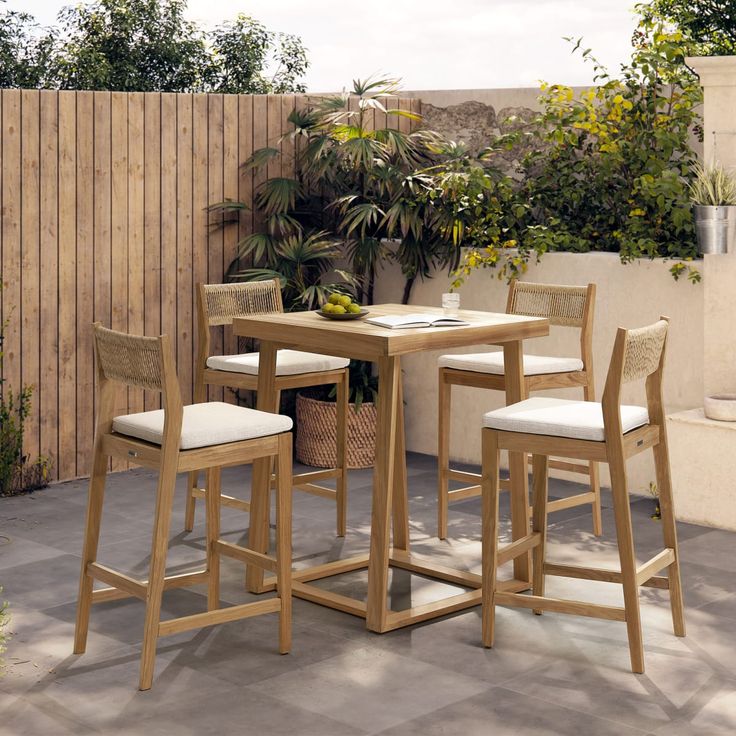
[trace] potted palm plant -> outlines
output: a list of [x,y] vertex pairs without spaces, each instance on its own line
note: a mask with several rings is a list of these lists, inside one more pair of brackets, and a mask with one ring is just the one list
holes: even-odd
[[[228,278],[235,280],[281,279],[286,310],[318,309],[334,290],[352,292],[360,303],[372,304],[376,273],[387,259],[399,261],[406,279],[405,302],[416,278],[428,276],[434,268],[455,265],[458,251],[429,215],[424,193],[429,184],[423,172],[437,157],[439,135],[422,129],[404,130],[390,122],[401,116],[416,121],[418,116],[405,110],[390,109],[386,102],[398,92],[398,81],[391,79],[355,80],[351,92],[311,99],[306,108],[291,112],[290,159],[281,161],[280,171],[294,174],[267,177],[253,197],[263,228],[239,241],[237,256],[228,270]],[[375,440],[375,407],[372,400],[376,388],[370,365],[354,362],[351,366],[351,409],[348,430],[348,463],[356,467],[372,465]],[[329,442],[325,441],[323,450],[312,452],[335,411],[328,398],[305,393],[297,402],[297,458],[311,464],[330,463],[326,455]],[[283,153],[272,145],[255,151],[244,166],[254,170],[265,170]],[[212,207],[234,216],[228,223],[237,221],[237,215],[247,208],[240,202],[222,202]],[[330,247],[315,247],[319,242],[330,242]],[[339,262],[346,267],[336,271]]]
[[722,254],[728,252],[729,248],[733,249],[736,244],[736,179],[718,164],[710,167],[696,166],[696,176],[690,187],[699,253],[704,254]]

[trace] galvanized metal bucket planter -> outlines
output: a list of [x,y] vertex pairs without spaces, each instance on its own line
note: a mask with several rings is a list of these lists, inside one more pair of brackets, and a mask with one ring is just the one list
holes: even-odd
[[700,254],[722,254],[736,251],[736,206],[693,205],[693,210],[697,236],[698,247]]

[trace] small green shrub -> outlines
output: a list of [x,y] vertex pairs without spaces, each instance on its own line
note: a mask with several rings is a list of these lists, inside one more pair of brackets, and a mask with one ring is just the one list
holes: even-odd
[[19,392],[14,391],[12,387],[6,386],[6,380],[3,376],[4,358],[3,346],[5,330],[11,318],[7,317],[0,325],[0,497],[43,487],[48,484],[51,462],[49,458],[41,456],[33,460],[23,452],[24,424],[31,410],[32,386],[22,386]]

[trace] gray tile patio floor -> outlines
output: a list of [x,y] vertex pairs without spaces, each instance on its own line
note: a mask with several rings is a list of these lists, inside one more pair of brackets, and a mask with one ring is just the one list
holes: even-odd
[[[119,601],[94,607],[87,654],[77,658],[71,651],[86,485],[83,481],[57,485],[31,495],[0,500],[0,581],[12,612],[6,671],[0,679],[0,734],[229,734],[347,736],[355,734],[430,735],[521,734],[668,734],[736,734],[736,534],[685,524],[679,526],[687,609],[688,637],[674,638],[664,592],[645,588],[642,594],[647,674],[638,677],[630,673],[625,628],[620,623],[547,614],[539,617],[520,609],[498,609],[497,647],[489,651],[481,648],[479,609],[384,635],[370,634],[358,618],[295,600],[293,653],[279,656],[275,614],[161,639],[153,690],[143,693],[136,691],[143,612],[139,601]],[[435,540],[435,459],[413,454],[409,459],[412,548],[459,567],[479,570],[479,502],[476,498],[451,507],[451,541]],[[149,472],[137,470],[109,477],[100,559],[137,575],[145,575],[155,479]],[[348,536],[343,540],[334,538],[334,505],[322,499],[295,493],[294,538],[295,565],[301,566],[367,550],[370,512],[370,472],[351,472]],[[591,536],[589,512],[575,508],[552,517],[550,558],[616,566],[610,498],[605,497],[604,538]],[[177,494],[169,568],[183,572],[203,557],[203,508],[193,534],[182,533],[183,485]],[[394,608],[438,598],[452,588],[398,571],[391,575],[391,595]],[[547,583],[550,594],[619,604],[617,586],[553,578]],[[650,519],[651,499],[637,499],[632,504],[639,558],[644,559],[659,547],[660,526]],[[168,592],[164,606],[166,616],[204,610],[202,588]],[[246,601],[240,564],[223,561],[223,599],[230,603]],[[356,596],[365,594],[365,573],[355,573],[321,583]],[[222,528],[234,539],[240,538],[248,517],[225,509]],[[246,471],[233,469],[225,473],[224,489],[247,496]],[[553,497],[579,490],[573,484],[552,481]]]

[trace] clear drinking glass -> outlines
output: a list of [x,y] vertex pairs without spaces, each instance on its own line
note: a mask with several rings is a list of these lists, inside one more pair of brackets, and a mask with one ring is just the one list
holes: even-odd
[[456,293],[442,293],[442,305],[445,316],[457,316],[460,306],[460,295]]

